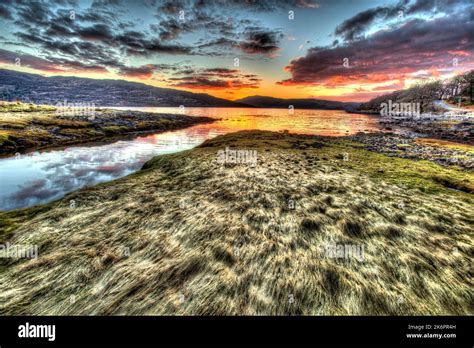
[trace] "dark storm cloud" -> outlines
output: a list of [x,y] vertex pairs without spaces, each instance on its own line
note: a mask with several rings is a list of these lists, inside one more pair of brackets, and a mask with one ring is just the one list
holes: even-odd
[[231,77],[236,77],[239,72],[239,70],[238,69],[218,68],[211,68],[203,70],[205,71],[202,73],[205,74],[209,76]]
[[79,1],[77,0],[50,0],[50,4],[53,4],[63,6],[77,6]]
[[11,3],[10,9],[16,9],[16,19],[15,24],[24,27],[29,28],[35,26],[45,26],[49,24],[49,20],[52,15],[53,17],[53,12],[42,2],[33,1],[31,2],[26,2],[19,4],[15,4]]
[[90,72],[99,73],[106,73],[107,69],[102,64],[98,65],[94,65],[94,64],[90,62],[86,63],[83,63],[79,61],[66,59],[64,58],[59,58],[50,56],[47,60],[59,67],[65,71],[71,71],[69,70],[76,71]]
[[96,24],[89,27],[83,27],[76,30],[76,35],[85,40],[100,41],[110,43],[114,40],[114,36],[110,27],[105,24]]
[[158,72],[165,73],[175,73],[183,70],[184,69],[192,69],[192,67],[188,65],[189,61],[185,61],[187,62],[179,62],[171,64],[154,64]]
[[[317,7],[316,3],[308,0],[293,1],[289,3],[282,1],[249,2],[231,1],[227,7],[227,2],[204,1],[200,0],[187,2],[188,6],[185,16],[186,21],[180,21],[175,14],[184,3],[144,0],[141,4],[149,6],[151,12],[159,7],[160,11],[156,16],[158,22],[149,26],[150,30],[135,30],[135,24],[124,20],[126,1],[94,1],[89,8],[80,7],[77,0],[33,1],[7,0],[0,7],[0,17],[12,20],[16,24],[12,33],[16,41],[9,38],[3,42],[37,51],[27,55],[4,50],[3,56],[9,55],[13,56],[22,55],[25,66],[49,72],[76,71],[106,71],[113,68],[123,76],[143,78],[152,76],[157,69],[157,65],[145,65],[138,67],[127,67],[123,57],[130,56],[151,57],[157,55],[190,55],[223,56],[235,55],[236,50],[260,59],[258,55],[269,57],[279,49],[279,44],[283,35],[277,30],[272,30],[261,26],[257,20],[235,17],[221,10],[235,8],[261,11],[274,10],[280,7],[287,12],[288,4],[293,6],[311,8]],[[185,35],[198,32],[206,35],[194,44],[179,40]],[[209,78],[207,85],[222,86],[222,82],[213,81],[214,77],[221,79],[225,77],[212,76],[208,72],[200,78]],[[259,82],[256,80],[244,82],[245,77],[240,76],[230,84],[234,86]],[[202,85],[206,85],[205,81],[201,79]]]
[[121,67],[119,71],[119,75],[130,77],[143,79],[147,79],[152,77],[157,68],[155,65],[149,64],[150,65],[146,65],[139,67]]
[[61,71],[55,64],[47,60],[29,55],[24,54],[20,54],[9,51],[8,50],[0,49],[0,62],[6,64],[14,64],[18,61],[21,66],[32,67],[30,68],[46,71],[52,71],[57,72]]
[[260,28],[247,28],[245,35],[245,41],[240,42],[237,46],[239,48],[243,51],[250,54],[269,54],[273,53],[279,49],[279,41],[283,36],[280,32],[272,31],[265,31]]
[[193,8],[199,10],[218,10],[219,8],[223,8],[241,10],[246,10],[260,12],[287,11],[292,8],[300,8],[313,9],[319,7],[319,3],[314,0],[232,0],[178,0],[176,1],[168,1],[159,5],[159,11],[168,14],[175,14],[182,10]]
[[63,72],[72,70],[77,71],[102,72],[106,72],[106,70],[103,66],[99,65],[85,64],[81,62],[64,58],[50,57],[42,58],[26,54],[13,52],[4,49],[0,49],[0,62],[7,64],[18,64],[22,67],[26,67],[49,72]]
[[[78,60],[85,63],[89,62],[94,65],[101,64],[101,61],[105,61],[110,62],[110,57],[115,57],[115,52],[111,49],[103,45],[98,45],[88,41],[75,41],[67,40],[66,38],[78,36],[81,34],[76,33],[72,34],[69,31],[65,32],[66,29],[62,27],[54,27],[58,24],[54,24],[43,32],[33,29],[29,29],[24,32],[19,32],[15,35],[22,40],[22,44],[29,43],[33,44],[39,48],[38,53],[43,55],[52,56],[56,54],[68,56],[70,60]],[[56,36],[50,35],[52,30],[56,32]]]
[[[309,49],[305,57],[292,60],[286,68],[291,74],[292,78],[279,82],[284,85],[310,85],[323,84],[327,86],[334,86],[358,82],[381,82],[390,79],[403,79],[409,74],[423,69],[427,70],[452,67],[452,61],[455,56],[459,59],[459,64],[473,64],[474,42],[471,37],[474,30],[474,19],[471,13],[465,11],[456,15],[456,21],[449,15],[432,20],[412,19],[401,26],[392,30],[380,31],[367,38],[347,43],[343,46],[331,47],[317,47]],[[349,68],[343,67],[343,58],[349,58]]]
[[[207,36],[196,43],[197,49],[192,52],[199,55],[220,56],[230,55],[232,50],[239,50],[247,54],[255,55],[259,54],[268,56],[280,49],[279,44],[283,35],[277,30],[260,27],[258,21],[246,18],[242,19],[226,14],[226,12],[247,10],[254,11],[272,11],[280,9],[285,11],[289,9],[298,7],[311,8],[318,8],[317,3],[309,0],[289,1],[199,1],[174,1],[161,4],[156,15],[159,20],[157,24],[152,24],[152,29],[157,32],[162,40],[175,40],[184,34],[202,30]],[[179,20],[179,15],[183,16],[184,20]],[[227,11],[222,11],[223,7]]]
[[[258,25],[258,21],[248,19],[236,18],[230,16],[226,16],[219,12],[209,12],[203,9],[206,7],[195,7],[187,8],[182,17],[175,14],[167,14],[180,8],[175,4],[170,8],[169,4],[164,4],[166,10],[163,12],[158,12],[155,17],[158,19],[158,22],[150,25],[150,29],[157,34],[162,41],[176,40],[189,33],[198,32],[205,33],[206,40],[201,39],[195,44],[200,48],[206,48],[206,51],[194,50],[193,53],[198,54],[220,55],[224,52],[208,51],[212,46],[216,49],[233,47],[236,40],[243,39],[242,29],[250,26],[254,26]],[[228,45],[221,44],[225,41],[233,45]]]
[[232,47],[236,45],[237,45],[237,41],[226,38],[220,37],[222,38],[212,39],[214,40],[205,41],[201,43],[200,42],[198,46],[199,48],[218,47]]
[[[217,8],[215,2],[199,1],[190,2],[185,21],[181,21],[175,16],[169,16],[181,6],[180,2],[158,3],[162,12],[156,15],[158,22],[149,26],[152,31],[140,30],[133,30],[134,24],[123,20],[125,1],[94,1],[91,7],[78,9],[76,1],[60,0],[54,2],[36,1],[22,1],[8,0],[3,8],[3,16],[12,17],[18,31],[14,34],[20,44],[36,48],[39,56],[49,61],[52,56],[61,56],[70,61],[80,61],[85,66],[90,65],[94,71],[98,67],[119,69],[124,65],[122,61],[125,55],[148,57],[165,54],[170,55],[198,55],[221,56],[233,54],[232,50],[239,50],[247,54],[255,55],[259,54],[270,56],[279,49],[280,32],[258,27],[258,22],[250,19],[234,18],[212,10]],[[183,35],[198,32],[206,33],[206,38],[193,45],[178,41]],[[248,4],[233,2],[229,6],[246,8]],[[142,3],[157,8],[153,1],[147,0]],[[304,7],[310,3],[299,1],[297,6]],[[268,5],[275,6],[278,2],[270,1]],[[133,72],[120,71],[125,74]],[[71,11],[75,11],[71,19]]]
[[91,4],[91,8],[100,8],[113,6],[117,6],[121,4],[123,2],[120,0],[93,0]]
[[167,80],[171,86],[192,89],[199,89],[203,90],[212,89],[228,89],[257,88],[261,80],[257,75],[251,74],[243,74],[240,70],[236,69],[219,68],[199,69],[194,68],[192,69],[187,68],[176,72],[175,75],[177,77],[172,77]]
[[[129,27],[133,26],[133,23],[127,22],[124,18],[120,18],[117,11],[112,8],[101,7],[99,8],[92,8],[84,9],[79,12],[75,12],[75,21],[78,21],[82,23],[92,23],[105,24],[109,26],[114,26],[120,29],[125,29]],[[57,11],[56,20],[59,16],[64,22],[72,23],[69,18],[70,14],[70,9],[61,9]]]
[[170,80],[176,80],[180,81],[170,85],[177,87],[195,89],[226,89],[231,87],[229,81],[223,80],[213,80],[201,77],[195,76],[188,76],[181,78],[173,78]]
[[158,24],[153,24],[150,26],[152,30],[158,33],[161,40],[166,40],[164,41],[172,40],[178,38],[181,33],[192,32],[193,28],[188,22],[180,21],[172,18],[170,19],[163,20]]
[[129,45],[126,49],[126,53],[132,55],[149,57],[148,56],[159,53],[164,54],[176,55],[180,55],[192,54],[192,49],[188,46],[176,44],[164,44],[158,40],[143,40],[139,41],[135,41],[134,45]]
[[418,0],[413,4],[411,4],[409,9],[408,12],[411,13],[423,12],[430,11],[433,9],[435,1],[431,0]]
[[380,6],[363,11],[346,20],[336,27],[335,35],[343,38],[344,40],[349,41],[361,38],[366,31],[375,23],[378,21],[396,20],[401,10],[401,17],[430,12],[435,13],[452,13],[458,11],[460,7],[467,6],[467,0],[417,0],[413,1],[407,0],[401,0],[393,5]]
[[58,22],[52,22],[49,26],[45,32],[45,36],[46,35],[50,37],[63,37],[63,38],[76,36],[75,35],[75,33],[67,26],[65,26]]
[[346,20],[336,27],[335,34],[342,37],[346,40],[350,41],[355,39],[362,35],[377,19],[386,19],[391,17],[395,18],[400,10],[404,10],[404,5],[409,1],[402,1],[393,6],[381,6],[361,12]]
[[[463,0],[417,0],[411,3],[407,9],[407,14],[412,14],[428,12],[437,12],[450,13],[458,11],[459,7],[465,6],[469,6],[469,1]],[[472,2],[471,5],[472,8]]]
[[216,55],[220,53],[220,51],[210,53],[205,49],[209,48],[230,49],[234,48],[242,51],[245,53],[253,55],[259,54],[264,55],[270,55],[276,52],[280,49],[280,42],[284,35],[281,32],[268,30],[264,28],[252,27],[247,27],[241,38],[233,39],[222,37],[200,42],[198,43],[198,47],[208,54]]
[[150,27],[153,31],[159,34],[162,40],[172,40],[178,38],[183,34],[201,30],[209,34],[231,37],[236,37],[238,36],[237,32],[243,27],[250,24],[254,24],[257,22],[246,19],[237,20],[232,18],[228,18],[215,14],[211,15],[204,12],[192,11],[193,12],[186,13],[185,20],[181,20],[176,16],[167,16],[165,17],[158,15],[159,22],[155,24],[151,24]]
[[159,6],[158,10],[163,13],[168,14],[177,14],[182,7],[183,9],[184,3],[180,1],[175,1],[173,2],[166,2],[163,4]]
[[[155,54],[193,54],[191,47],[185,45],[165,43],[162,39],[152,37],[146,32],[140,32],[128,29],[133,25],[127,22],[120,21],[110,5],[117,5],[121,3],[114,1],[105,3],[100,1],[95,2],[93,7],[79,11],[71,18],[71,13],[69,9],[52,7],[50,3],[38,1],[33,2],[11,1],[5,4],[5,13],[13,13],[14,20],[20,30],[14,34],[20,43],[27,47],[32,45],[38,49],[38,59],[29,58],[31,67],[41,68],[46,71],[63,71],[67,66],[77,70],[83,66],[85,70],[104,71],[107,67],[122,69],[121,57],[126,54],[130,55],[147,56]],[[60,61],[61,66],[56,68],[52,67],[53,56],[63,57]],[[74,5],[75,1],[56,1],[56,5]],[[82,64],[72,63],[77,61]],[[172,28],[169,24],[167,28]]]
[[5,6],[0,4],[0,17],[4,19],[10,20],[14,19],[13,18],[11,11]]

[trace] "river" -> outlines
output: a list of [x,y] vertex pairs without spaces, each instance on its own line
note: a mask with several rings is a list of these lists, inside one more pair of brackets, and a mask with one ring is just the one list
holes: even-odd
[[60,198],[69,192],[125,176],[140,169],[145,162],[157,155],[172,153],[190,149],[209,139],[219,135],[242,130],[255,129],[277,131],[287,130],[296,133],[336,136],[355,134],[360,131],[375,131],[380,130],[376,117],[331,110],[294,110],[293,115],[286,109],[224,108],[187,108],[183,110],[176,108],[132,107],[113,107],[116,109],[163,113],[184,113],[193,116],[208,116],[219,120],[209,124],[201,124],[184,129],[136,137],[107,144],[95,144],[71,146],[65,148],[40,151],[0,159],[0,210],[10,210],[49,202]]

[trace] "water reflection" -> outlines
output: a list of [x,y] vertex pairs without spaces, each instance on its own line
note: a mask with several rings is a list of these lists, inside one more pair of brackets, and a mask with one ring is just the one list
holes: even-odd
[[[294,114],[290,114],[288,109],[267,109],[245,108],[185,108],[185,114],[193,116],[207,116],[221,120],[215,123],[206,125],[198,128],[210,128],[218,134],[243,130],[256,129],[276,131],[287,130],[297,133],[314,134],[333,136],[337,136],[353,134],[359,131],[374,131],[379,129],[377,118],[361,114],[351,114],[343,111],[329,110],[294,110]],[[128,109],[160,113],[180,113],[180,108],[174,108],[138,107],[121,108],[114,109]]]
[[[294,115],[289,115],[288,110],[279,109],[187,108],[186,114],[194,116],[207,116],[219,119],[216,123],[199,125],[185,129],[118,141],[111,144],[87,146],[77,146],[49,151],[35,152],[15,157],[0,159],[0,210],[9,210],[47,202],[60,198],[66,193],[88,186],[122,177],[140,169],[144,163],[154,156],[191,149],[206,140],[218,135],[241,130],[256,129],[279,131],[287,129],[292,132],[299,133],[327,135],[345,135],[363,131],[373,131],[379,128],[375,119],[365,115],[349,114],[341,111],[295,110]],[[160,113],[179,113],[179,108],[127,108]]]

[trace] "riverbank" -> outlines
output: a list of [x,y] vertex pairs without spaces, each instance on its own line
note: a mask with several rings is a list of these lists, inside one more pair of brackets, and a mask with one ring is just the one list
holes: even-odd
[[149,113],[134,111],[103,109],[97,109],[91,114],[69,116],[58,113],[54,107],[29,104],[1,102],[0,107],[0,155],[6,155],[24,151],[58,147],[83,143],[113,140],[126,136],[179,129],[202,123],[214,122],[214,119],[206,117],[194,117],[182,115]]
[[[48,205],[0,214],[4,240],[14,245],[38,245],[38,259],[1,258],[0,312],[6,315],[33,314],[63,315],[68,314],[160,314],[221,315],[225,314],[382,315],[472,314],[472,281],[469,276],[474,232],[472,213],[474,181],[473,174],[456,165],[440,165],[431,161],[392,157],[367,149],[367,145],[349,138],[337,138],[257,131],[245,131],[217,137],[192,150],[153,158],[141,171],[119,180],[78,191]],[[233,154],[230,150],[251,150]]]
[[379,121],[382,126],[389,130],[398,128],[407,129],[420,135],[439,139],[465,143],[470,145],[474,145],[474,116],[470,115],[454,115],[447,113],[440,114],[423,114],[418,117],[381,117]]
[[414,135],[406,135],[390,133],[359,133],[348,138],[354,141],[365,145],[365,149],[385,154],[389,156],[417,160],[427,160],[445,166],[458,166],[463,169],[472,172],[474,169],[474,146],[466,144],[430,138],[418,137]]
[[379,123],[387,130],[407,130],[420,136],[436,138],[442,140],[448,140],[467,144],[474,145],[474,113],[471,104],[460,107],[448,104],[443,101],[431,101],[431,112],[425,112],[415,116],[405,116],[401,115],[395,116],[381,116],[380,109],[368,109],[356,111],[363,114],[372,115],[377,115],[379,118]]

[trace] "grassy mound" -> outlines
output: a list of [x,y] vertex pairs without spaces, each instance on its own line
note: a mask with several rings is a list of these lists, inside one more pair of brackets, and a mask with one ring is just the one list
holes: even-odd
[[[10,227],[10,244],[39,245],[39,257],[35,259],[1,259],[0,314],[42,314],[57,315],[101,314],[106,315],[131,314],[250,315],[254,314],[287,315],[473,314],[473,284],[470,276],[473,239],[472,194],[450,188],[440,177],[472,189],[473,175],[454,167],[446,168],[430,162],[396,158],[364,150],[360,144],[341,139],[256,131],[246,131],[218,137],[193,150],[154,158],[139,172],[119,180],[78,191],[25,219],[21,219],[18,212],[3,213],[2,219],[10,221],[16,216],[14,232]],[[226,148],[256,150],[259,157],[255,168],[243,163],[218,163],[218,151]],[[330,256],[327,245],[356,246],[363,249],[363,259]]]

